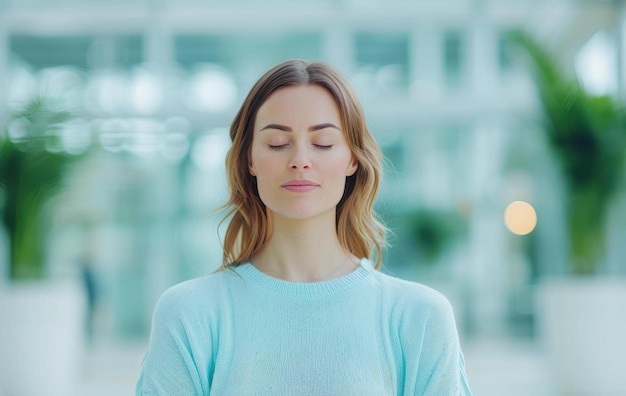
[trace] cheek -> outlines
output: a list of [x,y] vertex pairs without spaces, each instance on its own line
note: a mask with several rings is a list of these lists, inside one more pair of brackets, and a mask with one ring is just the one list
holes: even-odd
[[338,162],[325,164],[325,172],[328,174],[332,175],[337,179],[341,179],[345,177],[346,167],[346,165],[344,161],[336,161]]
[[350,165],[352,161],[352,157],[350,152],[346,151],[338,154],[333,160],[327,161],[322,161],[322,166],[324,166],[328,172],[332,172],[337,175],[337,178],[343,177],[345,178],[347,172],[350,168]]
[[260,155],[253,150],[251,154],[251,162],[254,169],[255,175],[258,179],[263,179],[268,177],[277,172],[279,165],[278,161],[274,157],[266,155]]

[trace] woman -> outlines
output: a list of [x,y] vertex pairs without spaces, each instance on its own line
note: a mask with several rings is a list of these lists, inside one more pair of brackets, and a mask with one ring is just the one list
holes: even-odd
[[[136,390],[141,395],[470,395],[451,305],[442,295],[422,285],[397,279],[378,272],[385,229],[374,217],[373,204],[380,181],[381,153],[367,128],[356,97],[343,78],[326,64],[293,60],[279,64],[264,75],[252,89],[235,118],[230,131],[232,145],[226,160],[231,193],[228,205],[230,222],[225,235],[223,269],[214,274],[174,286],[163,294],[155,309],[150,343]],[[377,252],[375,264],[368,259],[373,250]]]

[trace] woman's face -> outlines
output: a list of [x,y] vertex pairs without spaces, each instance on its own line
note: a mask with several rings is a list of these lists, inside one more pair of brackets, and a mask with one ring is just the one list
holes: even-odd
[[268,210],[268,215],[298,220],[303,220],[323,216],[332,216],[333,222],[336,208],[344,193],[346,177],[354,174],[357,168],[357,163],[348,146],[343,132],[339,111],[333,98],[328,91],[318,85],[302,85],[282,88],[273,93],[257,111],[250,157],[249,172],[256,177],[259,195]]

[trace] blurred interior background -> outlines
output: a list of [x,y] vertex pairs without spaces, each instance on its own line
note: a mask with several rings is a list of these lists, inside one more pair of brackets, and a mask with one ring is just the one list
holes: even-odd
[[[217,208],[227,197],[224,163],[230,122],[247,92],[262,73],[280,61],[292,58],[327,61],[347,76],[359,95],[370,127],[388,160],[377,209],[392,231],[382,270],[399,277],[424,283],[444,292],[455,308],[470,383],[476,395],[624,395],[623,375],[626,340],[608,341],[611,334],[626,334],[626,285],[626,205],[624,159],[626,148],[626,1],[616,0],[273,0],[264,2],[205,0],[0,0],[0,337],[0,395],[132,394],[149,333],[152,309],[159,295],[174,283],[213,272],[221,263]],[[595,352],[602,359],[591,369],[576,369]],[[587,320],[582,311],[586,304],[601,317]],[[548,311],[552,307],[569,314],[572,324]],[[598,330],[589,342],[568,338]],[[588,288],[598,288],[605,295],[582,297]],[[558,356],[567,356],[572,367],[556,362]]]

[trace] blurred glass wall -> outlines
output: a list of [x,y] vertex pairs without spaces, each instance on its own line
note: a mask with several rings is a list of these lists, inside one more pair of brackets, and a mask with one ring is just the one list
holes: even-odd
[[[330,62],[348,77],[361,99],[371,129],[386,155],[385,181],[376,207],[391,230],[383,271],[428,284],[444,292],[456,308],[461,335],[533,337],[532,289],[542,275],[564,273],[567,260],[560,178],[542,138],[536,94],[527,70],[511,48],[507,32],[518,27],[530,29],[559,51],[567,72],[572,72],[576,56],[597,31],[605,32],[615,62],[623,58],[623,22],[610,17],[619,6],[607,2],[473,1],[308,1],[158,1],[6,0],[0,3],[0,112],[3,122],[35,97],[54,98],[73,114],[60,133],[63,152],[86,155],[68,176],[65,190],[55,199],[51,226],[48,232],[47,274],[51,277],[76,277],[87,267],[94,279],[94,338],[117,339],[147,338],[153,303],[166,288],[185,279],[207,275],[220,265],[219,213],[212,212],[227,199],[224,162],[230,122],[251,85],[270,67],[291,57]],[[527,235],[513,234],[504,222],[505,209],[513,201],[529,202],[537,212],[537,227]],[[623,238],[626,215],[621,204],[616,210],[606,265],[610,273],[625,273]],[[617,63],[607,84],[614,95],[624,95],[624,65]]]

